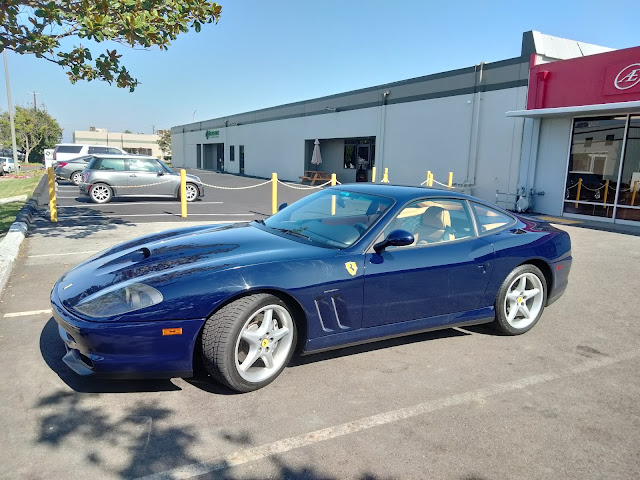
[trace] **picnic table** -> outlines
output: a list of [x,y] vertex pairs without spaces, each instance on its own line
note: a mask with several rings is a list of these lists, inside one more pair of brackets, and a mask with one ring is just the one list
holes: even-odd
[[321,184],[331,180],[331,176],[328,172],[320,171],[305,171],[304,176],[299,176],[303,185],[307,181],[311,182],[308,184],[313,185],[317,182],[321,183]]

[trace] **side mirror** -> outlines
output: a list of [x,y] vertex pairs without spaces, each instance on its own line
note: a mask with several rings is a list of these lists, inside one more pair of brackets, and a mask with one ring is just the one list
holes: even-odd
[[164,172],[162,171],[158,171],[157,174],[159,176],[163,176],[164,174]]
[[379,253],[389,246],[405,246],[410,245],[415,241],[413,234],[405,230],[397,229],[399,230],[394,230],[389,234],[385,240],[374,245],[374,250]]
[[286,202],[281,204],[280,204],[278,208],[278,211],[280,211],[287,207],[289,205]]

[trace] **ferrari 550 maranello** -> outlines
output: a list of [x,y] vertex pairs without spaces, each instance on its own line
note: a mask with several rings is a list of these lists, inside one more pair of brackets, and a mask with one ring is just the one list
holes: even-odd
[[284,208],[269,218],[248,223],[181,228],[139,238],[101,252],[64,274],[52,289],[51,300],[60,335],[66,346],[65,363],[79,375],[99,374],[119,378],[141,377],[164,378],[192,375],[195,363],[202,362],[211,377],[237,391],[246,392],[266,386],[282,372],[297,348],[303,354],[436,329],[491,323],[503,334],[516,335],[528,331],[538,322],[545,308],[565,291],[572,259],[569,235],[540,220],[515,215],[467,195],[431,189],[369,184],[326,188]]

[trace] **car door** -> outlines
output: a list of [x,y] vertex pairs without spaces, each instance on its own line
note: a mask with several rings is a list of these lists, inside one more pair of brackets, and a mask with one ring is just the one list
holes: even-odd
[[468,205],[465,200],[443,198],[419,200],[408,205],[385,227],[385,235],[396,229],[406,230],[414,235],[415,243],[404,247],[389,247],[380,253],[368,252],[365,256],[365,283],[363,328],[440,316],[440,324],[450,322],[448,315],[477,309],[488,283],[494,256],[492,244],[478,238]]
[[99,157],[93,166],[96,171],[93,177],[90,181],[93,183],[106,183],[113,187],[116,195],[119,196],[126,195],[128,190],[128,173],[126,170],[124,159],[120,158]]
[[138,158],[131,158],[128,160],[129,168],[129,195],[162,196],[174,196],[175,192],[176,182],[171,182],[172,179],[158,163],[156,159]]

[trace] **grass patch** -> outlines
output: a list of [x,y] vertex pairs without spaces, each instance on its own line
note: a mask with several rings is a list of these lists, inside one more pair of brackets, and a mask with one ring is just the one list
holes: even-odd
[[36,172],[34,175],[26,178],[20,178],[0,177],[0,198],[6,198],[26,194],[30,197],[38,184],[43,174],[42,172]]
[[17,215],[21,209],[25,202],[10,202],[12,203],[0,204],[0,235],[4,235],[9,229],[12,224],[15,220]]

